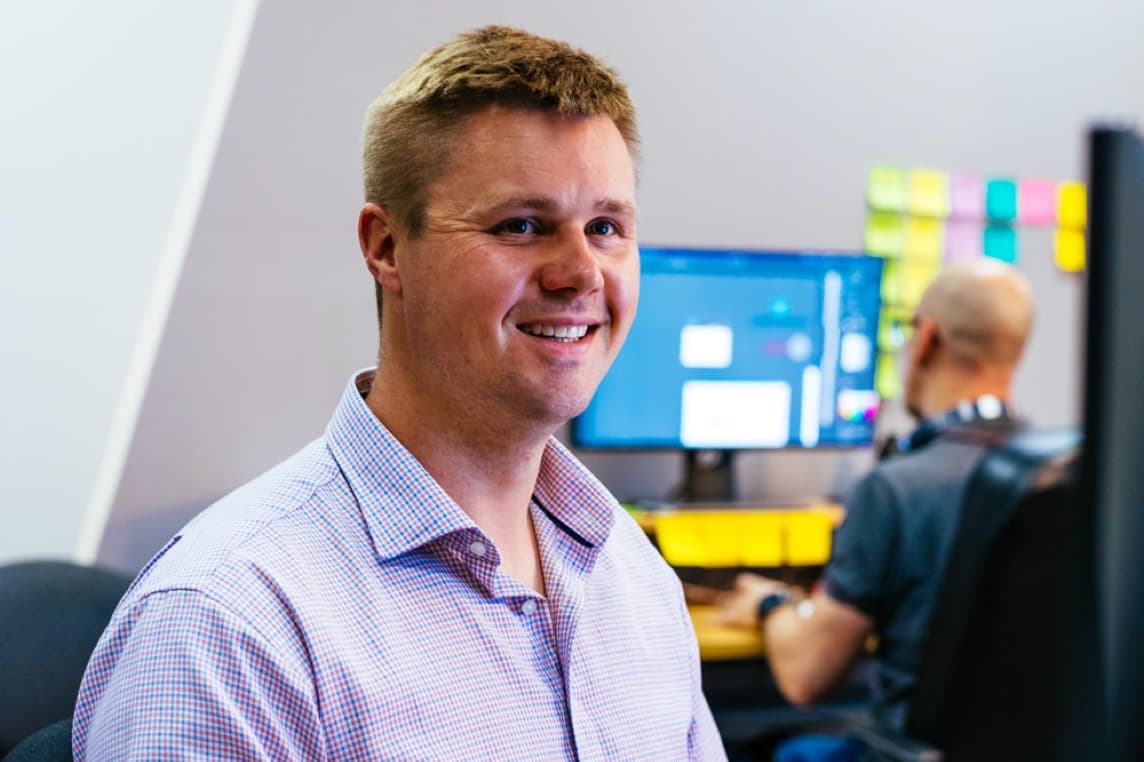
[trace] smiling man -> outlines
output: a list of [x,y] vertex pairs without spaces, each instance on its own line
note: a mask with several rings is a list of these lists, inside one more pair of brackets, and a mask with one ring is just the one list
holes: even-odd
[[381,94],[366,116],[364,157],[366,202],[357,219],[361,249],[378,294],[379,367],[352,377],[324,435],[288,461],[209,508],[175,536],[141,574],[117,611],[91,661],[77,701],[73,745],[76,759],[719,759],[724,752],[701,691],[697,649],[678,580],[606,489],[552,437],[554,430],[585,407],[624,341],[636,310],[639,277],[634,170],[637,141],[634,110],[623,82],[597,60],[566,45],[508,28],[490,27],[463,35],[425,55]]

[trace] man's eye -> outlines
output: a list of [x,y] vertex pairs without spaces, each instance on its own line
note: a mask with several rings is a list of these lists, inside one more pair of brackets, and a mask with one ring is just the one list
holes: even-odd
[[607,236],[617,234],[617,227],[612,221],[604,219],[592,221],[587,227],[587,233],[594,235],[602,235]]
[[537,227],[535,223],[530,220],[521,218],[504,221],[496,228],[500,232],[515,235],[523,235],[537,232]]

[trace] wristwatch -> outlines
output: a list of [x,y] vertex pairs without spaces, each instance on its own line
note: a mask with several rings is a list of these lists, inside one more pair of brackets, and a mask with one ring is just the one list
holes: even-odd
[[773,592],[763,597],[760,602],[757,609],[757,616],[760,624],[777,608],[792,601],[789,593],[785,592]]

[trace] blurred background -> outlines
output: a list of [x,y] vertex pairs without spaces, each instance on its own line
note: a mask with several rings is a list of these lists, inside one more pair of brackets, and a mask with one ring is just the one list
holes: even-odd
[[[358,252],[354,222],[360,203],[360,128],[366,105],[421,52],[470,27],[501,22],[566,40],[604,58],[624,76],[638,105],[643,142],[639,234],[643,243],[676,246],[861,250],[865,238],[867,173],[876,164],[1065,181],[1085,178],[1083,130],[1098,117],[1144,120],[1144,4],[1127,0],[1023,0],[917,4],[884,1],[669,4],[591,0],[562,4],[423,0],[413,3],[205,0],[182,4],[119,0],[6,0],[0,8],[0,305],[0,480],[7,496],[0,517],[0,563],[49,555],[135,572],[188,517],[320,434],[351,373],[374,362],[377,342],[372,285]],[[1044,426],[1079,424],[1084,274],[1062,272],[1053,262],[1052,230],[1021,230],[1019,263],[1035,288],[1039,317],[1014,395],[1022,411]],[[744,453],[736,467],[742,499],[775,502],[842,494],[873,462],[871,450]],[[679,452],[589,452],[583,459],[621,498],[663,498],[678,484],[684,459]]]

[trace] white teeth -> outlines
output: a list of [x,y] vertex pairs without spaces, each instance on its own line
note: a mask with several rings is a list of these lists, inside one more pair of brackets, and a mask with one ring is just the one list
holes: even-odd
[[585,336],[589,327],[585,325],[571,326],[557,326],[541,324],[525,324],[519,327],[523,331],[533,335],[553,338],[566,343],[577,341]]

